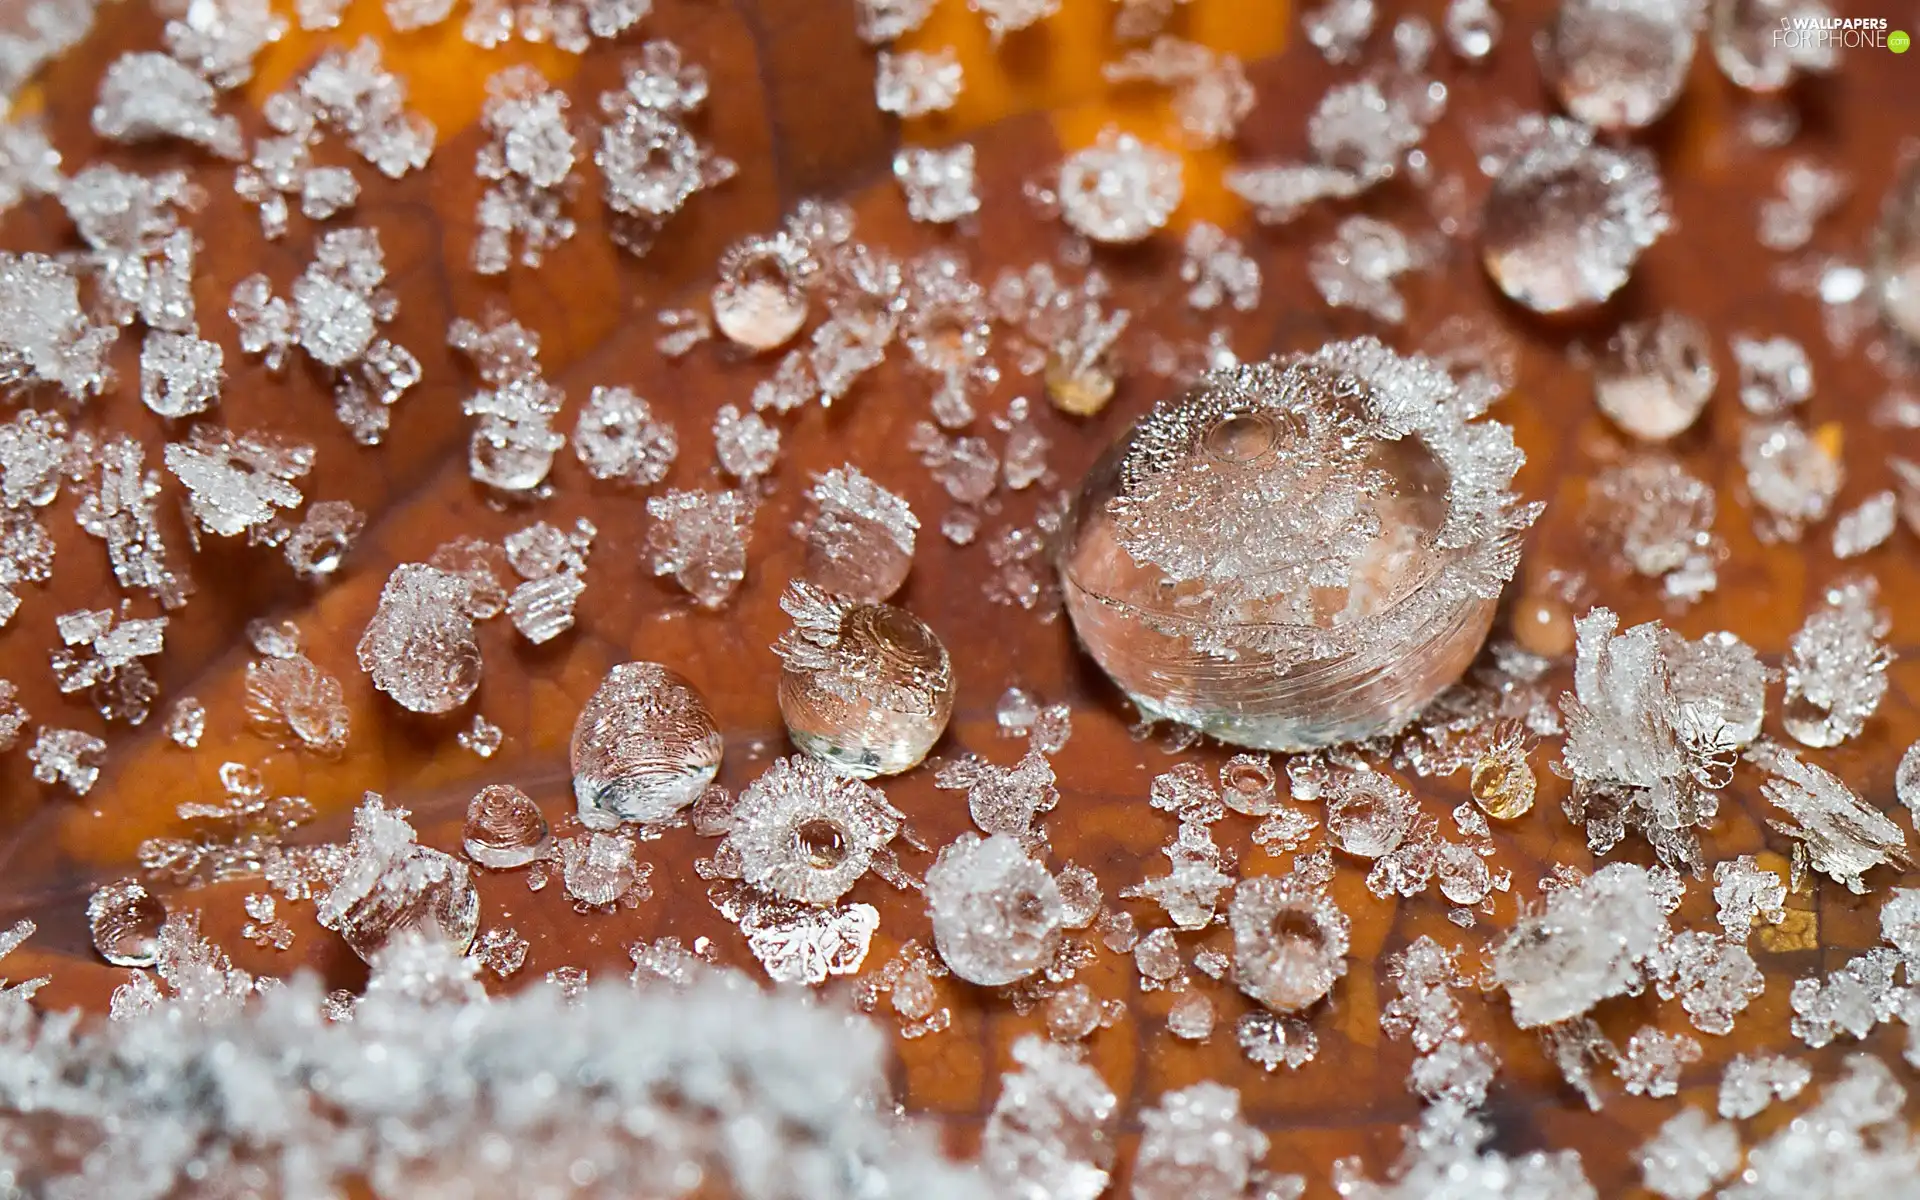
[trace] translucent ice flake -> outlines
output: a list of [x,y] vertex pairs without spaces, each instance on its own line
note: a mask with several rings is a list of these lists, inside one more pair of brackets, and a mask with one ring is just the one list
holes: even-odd
[[1669,1200],[1697,1200],[1739,1168],[1741,1157],[1740,1136],[1731,1124],[1713,1121],[1700,1109],[1688,1108],[1666,1121],[1637,1154],[1646,1188]]
[[140,362],[140,387],[142,400],[150,410],[163,417],[179,418],[205,412],[218,400],[224,380],[223,352],[219,344],[188,334],[179,334],[161,330],[150,330],[143,341]]
[[879,791],[802,755],[778,760],[739,795],[727,841],[747,882],[784,899],[819,905],[839,900],[869,869],[898,832],[902,818]]
[[632,661],[614,667],[579,714],[572,736],[570,758],[579,819],[590,828],[609,828],[622,821],[663,822],[694,802],[716,775],[725,748],[723,740],[702,697],[682,676],[658,664]]
[[875,103],[880,110],[904,118],[920,117],[952,108],[963,86],[963,70],[957,55],[949,48],[937,52],[905,51],[897,53],[883,50],[878,54],[875,85]]
[[1097,1072],[1068,1049],[1029,1035],[1013,1043],[1012,1055],[1018,1067],[1003,1076],[1002,1087],[982,1135],[981,1164],[997,1195],[1026,1200],[1098,1200],[1111,1180],[1118,1098]]
[[1702,0],[1569,0],[1561,5],[1541,45],[1542,66],[1569,115],[1604,130],[1637,129],[1651,124],[1670,109],[1678,97],[1694,55],[1697,31],[1705,11]]
[[350,733],[349,717],[339,682],[297,652],[289,657],[260,659],[248,663],[245,679],[246,710],[249,722],[256,731],[283,744],[301,745],[321,755],[337,755],[345,748]]
[[965,832],[943,851],[927,872],[925,888],[937,948],[943,961],[957,976],[980,985],[1002,986],[1032,975],[1052,962],[1061,937],[1064,906],[1057,883],[1042,864],[1028,857],[1018,841],[1002,833],[986,839]]
[[519,263],[537,268],[549,252],[572,237],[577,224],[564,211],[572,192],[571,179],[578,156],[578,142],[568,121],[568,98],[531,66],[522,65],[505,70],[490,78],[480,120],[493,139],[477,153],[475,172],[490,183],[477,204],[471,262],[480,274],[500,274],[512,262],[514,241],[520,243]]
[[104,356],[119,332],[110,325],[95,325],[80,305],[78,281],[68,266],[39,255],[0,253],[0,387],[17,388],[37,384],[59,387],[71,400],[84,400],[104,389],[111,377]]
[[1244,879],[1236,886],[1228,914],[1234,940],[1234,978],[1241,990],[1275,1013],[1292,1013],[1308,1007],[1326,995],[1347,970],[1349,919],[1325,893],[1296,881],[1265,877]]
[[806,539],[806,577],[814,586],[853,600],[876,604],[897,591],[910,571],[919,522],[905,501],[849,465],[818,475],[806,495],[812,506],[812,516],[795,529]]
[[1425,1108],[1418,1124],[1402,1131],[1406,1146],[1394,1168],[1391,1183],[1376,1183],[1363,1177],[1358,1159],[1337,1159],[1332,1172],[1336,1192],[1360,1200],[1410,1200],[1447,1195],[1466,1197],[1555,1197],[1564,1200],[1595,1200],[1596,1192],[1586,1178],[1578,1155],[1575,1151],[1534,1152],[1510,1158],[1496,1150],[1482,1149],[1494,1132],[1489,1125],[1459,1106],[1442,1104]]
[[1797,1097],[1811,1079],[1811,1071],[1802,1063],[1782,1055],[1743,1055],[1729,1060],[1720,1084],[1717,1103],[1719,1115],[1732,1119],[1744,1119],[1764,1111],[1775,1099],[1790,1100]]
[[1866,889],[1861,877],[1867,870],[1884,863],[1898,867],[1911,866],[1902,829],[1832,774],[1802,761],[1792,751],[1764,741],[1748,752],[1748,757],[1770,775],[1761,792],[1787,819],[1768,819],[1769,826],[1803,845],[1808,864],[1861,895]]
[[758,413],[751,410],[743,413],[734,405],[723,405],[716,411],[713,428],[716,459],[722,469],[745,484],[769,475],[778,460],[780,445],[779,428],[766,422]]
[[1378,859],[1398,847],[1412,828],[1419,809],[1412,795],[1393,778],[1377,771],[1352,771],[1339,774],[1329,785],[1322,796],[1326,804],[1326,822],[1329,839],[1340,849],[1359,858]]
[[740,490],[708,491],[673,490],[647,500],[647,511],[652,520],[645,545],[654,575],[670,575],[704,608],[718,608],[726,603],[745,576],[747,540],[756,503]]
[[1308,260],[1308,273],[1328,306],[1357,308],[1381,321],[1396,325],[1405,319],[1406,305],[1393,283],[1399,276],[1425,266],[1433,257],[1434,247],[1416,243],[1391,224],[1363,215],[1353,215],[1342,220],[1333,240],[1316,247]]
[[275,510],[297,508],[305,498],[293,481],[307,474],[314,460],[313,447],[261,433],[239,433],[199,424],[187,441],[167,445],[164,455],[165,464],[187,489],[194,518],[206,532],[228,537],[262,527],[275,516]]
[[331,47],[293,88],[269,99],[266,109],[270,122],[280,133],[313,141],[319,127],[329,127],[345,140],[350,148],[387,177],[396,179],[425,166],[432,153],[436,131],[432,122],[406,107],[407,93],[404,81],[383,67],[379,46],[372,38],[363,38],[350,50]]
[[975,150],[971,143],[961,143],[945,149],[906,147],[897,152],[893,161],[893,173],[905,196],[909,215],[915,221],[937,224],[951,224],[977,213],[981,203],[976,190]]
[[1508,992],[1516,1025],[1524,1029],[1551,1025],[1580,1016],[1606,998],[1639,989],[1643,978],[1638,965],[1661,944],[1667,933],[1667,918],[1652,893],[1652,878],[1643,867],[1617,862],[1604,868],[1579,885],[1549,893],[1542,911],[1523,917],[1493,955],[1493,980]]
[[410,711],[433,714],[449,712],[467,702],[481,682],[481,653],[466,606],[472,587],[462,578],[417,562],[397,567],[384,585],[377,608],[357,646],[358,661],[377,687]]
[[160,951],[160,933],[168,917],[165,904],[136,880],[124,879],[97,889],[89,898],[86,909],[90,938],[95,950],[110,964],[121,967],[140,968],[155,966]]
[[1658,624],[1644,624],[1617,635],[1617,617],[1607,609],[1595,609],[1579,620],[1574,692],[1561,700],[1568,727],[1563,759],[1575,785],[1566,805],[1570,819],[1585,825],[1589,844],[1600,852],[1615,845],[1629,827],[1640,830],[1667,863],[1694,864],[1701,854],[1693,828],[1712,819],[1718,808],[1717,791],[1730,776],[1732,741],[1721,722],[1706,709],[1688,706],[1675,694]]
[[1663,441],[1689,429],[1707,405],[1718,380],[1706,331],[1694,319],[1669,311],[1651,321],[1625,324],[1612,338],[1594,368],[1595,401],[1603,413],[1625,432],[1647,441]]
[[449,326],[448,343],[469,356],[486,386],[463,400],[463,411],[477,419],[469,444],[469,473],[476,481],[505,492],[522,494],[540,486],[551,469],[554,456],[566,439],[550,426],[562,407],[564,395],[544,379],[538,363],[539,338],[519,323],[494,316],[485,327],[461,317]]
[[317,904],[316,916],[322,926],[339,932],[358,956],[369,961],[402,930],[443,939],[455,955],[464,953],[477,931],[479,900],[465,866],[444,853],[418,845],[404,810],[388,809],[377,795],[370,793],[355,813],[352,835],[338,877]]
[[41,726],[34,744],[27,752],[34,779],[48,785],[61,784],[76,795],[86,795],[98,779],[107,745],[103,740],[79,730]]
[[909,613],[891,606],[854,603],[803,583],[794,582],[780,602],[795,624],[773,647],[783,662],[778,689],[780,708],[795,746],[857,778],[896,774],[918,764],[944,730],[952,710],[954,687],[946,648],[930,628]]
[[631,908],[650,896],[651,865],[635,861],[636,843],[631,835],[594,832],[582,838],[563,839],[557,846],[563,887],[579,911],[610,910],[615,906]]
[[652,485],[664,479],[678,452],[677,438],[671,425],[655,417],[647,401],[625,387],[595,387],[581,412],[573,434],[574,453],[592,476],[640,487]]
[[243,155],[242,140],[238,119],[216,112],[216,91],[204,78],[172,57],[154,52],[132,52],[113,61],[102,78],[98,100],[92,114],[93,131],[105,138],[128,143],[173,136],[198,145],[224,158],[237,159]]
[[751,904],[739,919],[750,950],[775,982],[812,986],[826,982],[830,976],[855,974],[864,962],[880,920],[877,910],[867,904],[850,904],[821,907],[781,902]]
[[1059,797],[1049,759],[1037,750],[1029,750],[1013,768],[1002,768],[970,754],[943,767],[936,776],[936,786],[943,790],[966,790],[969,813],[977,827],[989,834],[1006,833],[1026,841],[1034,836],[1033,824],[1038,816],[1056,807]]
[[1127,898],[1147,898],[1158,902],[1178,927],[1185,929],[1203,928],[1214,921],[1220,894],[1234,882],[1229,870],[1233,862],[1213,841],[1207,826],[1194,822],[1182,822],[1175,837],[1162,848],[1171,863],[1167,875],[1150,877],[1140,884],[1123,889],[1120,894]]
[[1239,1200],[1246,1195],[1254,1164],[1264,1158],[1269,1140],[1241,1117],[1239,1095],[1232,1089],[1216,1083],[1202,1083],[1164,1094],[1156,1105],[1141,1113],[1142,1135],[1132,1174],[1132,1200]]
[[1552,116],[1520,123],[1513,151],[1490,172],[1496,176],[1481,215],[1481,258],[1490,276],[1509,298],[1539,313],[1585,310],[1605,301],[1623,286],[1640,254],[1669,229],[1670,220],[1660,179],[1651,156],[1639,149],[1620,149],[1596,143],[1591,128]]
[[1648,958],[1648,968],[1663,999],[1679,998],[1696,1029],[1719,1036],[1731,1032],[1735,1017],[1765,990],[1761,972],[1743,946],[1705,932],[1691,931],[1675,935]]
[[503,784],[489,784],[479,790],[469,803],[463,829],[463,848],[470,859],[482,866],[497,870],[520,867],[546,855],[551,843],[548,823],[535,802],[518,788]]
[[1783,723],[1788,733],[1803,745],[1821,748],[1833,746],[1859,734],[1887,692],[1886,671],[1894,656],[1882,641],[1891,627],[1886,612],[1879,606],[1877,583],[1870,576],[1839,581],[1827,590],[1823,605],[1811,613],[1791,641],[1785,663],[1786,689]]
[[1075,231],[1095,241],[1106,243],[1129,243],[1141,241],[1166,224],[1182,198],[1184,190],[1179,156],[1110,128],[1102,132],[1096,144],[1070,154],[1060,166],[1057,184],[1058,201],[1063,219]]
[[1718,907],[1718,919],[1728,942],[1744,945],[1754,923],[1759,919],[1775,925],[1785,918],[1784,902],[1787,894],[1787,886],[1776,873],[1760,868],[1752,856],[1743,855],[1715,864],[1713,872],[1714,898]]

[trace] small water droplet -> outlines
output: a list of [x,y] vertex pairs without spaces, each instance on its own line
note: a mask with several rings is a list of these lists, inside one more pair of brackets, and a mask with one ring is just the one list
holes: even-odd
[[124,879],[100,888],[89,899],[87,911],[91,939],[96,951],[108,962],[119,967],[142,968],[154,966],[159,945],[159,933],[169,914],[164,903],[136,880]]
[[522,866],[545,854],[550,844],[549,824],[536,804],[526,793],[511,785],[491,784],[481,788],[469,804],[463,832],[463,846],[468,857],[480,865],[494,869],[509,869]]

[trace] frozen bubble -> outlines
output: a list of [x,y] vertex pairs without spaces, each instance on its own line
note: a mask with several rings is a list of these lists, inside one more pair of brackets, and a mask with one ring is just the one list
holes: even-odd
[[1469,793],[1475,804],[1488,816],[1498,820],[1513,820],[1530,811],[1534,803],[1537,786],[1524,738],[1512,737],[1503,739],[1479,755],[1473,763],[1469,780]]
[[1018,841],[1003,833],[984,839],[973,833],[965,833],[943,850],[926,875],[925,893],[931,914],[936,945],[943,960],[958,977],[986,986],[1006,985],[1040,971],[1052,961],[1061,937],[1064,906],[1057,884],[1044,865],[1028,857]]
[[900,773],[920,763],[946,727],[952,712],[955,689],[948,652],[932,630],[912,614],[890,605],[852,603],[796,581],[780,602],[795,624],[773,647],[783,662],[777,697],[790,736],[798,748],[859,778]]
[[738,857],[742,876],[748,883],[786,899],[822,906],[838,900],[864,875],[898,832],[903,817],[876,789],[811,758],[798,755],[776,761],[739,795],[726,845]]
[[1353,771],[1337,777],[1326,793],[1326,823],[1329,837],[1342,850],[1361,858],[1378,858],[1393,851],[1409,833],[1418,811],[1412,795],[1390,777],[1378,771]]
[[1580,121],[1607,130],[1636,129],[1650,124],[1666,113],[1678,98],[1693,60],[1701,14],[1699,0],[1562,0],[1556,18],[1541,42],[1542,66],[1567,112]]
[[1482,260],[1491,278],[1510,299],[1538,313],[1571,313],[1599,305],[1623,287],[1639,255],[1668,229],[1670,222],[1662,185],[1652,156],[1644,150],[1598,145],[1587,127],[1559,118],[1549,118],[1525,147],[1503,166],[1487,196],[1481,218]]
[[525,865],[547,854],[551,841],[548,823],[535,802],[519,788],[503,784],[490,784],[480,789],[469,804],[463,830],[463,847],[469,858],[480,865],[495,869],[509,869]]
[[1228,915],[1233,934],[1234,978],[1241,990],[1274,1012],[1291,1013],[1306,1008],[1325,996],[1346,972],[1350,923],[1343,911],[1319,889],[1270,877],[1243,878],[1235,888]]
[[168,917],[166,905],[135,879],[124,879],[98,889],[90,896],[86,910],[91,940],[96,951],[110,964],[121,967],[143,968],[155,965],[160,947],[160,932]]
[[656,822],[665,820],[695,802],[717,774],[725,744],[702,697],[685,678],[656,663],[628,662],[613,668],[582,710],[572,733],[570,759],[580,820],[591,828],[608,828],[623,821]]

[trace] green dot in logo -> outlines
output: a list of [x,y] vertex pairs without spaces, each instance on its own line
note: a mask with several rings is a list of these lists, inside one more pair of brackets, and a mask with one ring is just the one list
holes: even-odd
[[1913,40],[1907,32],[1895,30],[1888,35],[1887,44],[1894,54],[1903,54],[1908,50]]

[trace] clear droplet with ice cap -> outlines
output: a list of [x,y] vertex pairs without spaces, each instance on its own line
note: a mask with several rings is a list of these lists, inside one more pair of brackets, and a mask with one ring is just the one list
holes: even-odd
[[1538,512],[1510,490],[1521,456],[1506,426],[1483,418],[1440,365],[1366,339],[1331,344],[1316,352],[1216,371],[1182,396],[1162,403],[1125,433],[1083,480],[1055,556],[1066,606],[1079,641],[1146,716],[1185,724],[1237,745],[1294,751],[1365,738],[1399,728],[1465,669],[1489,628],[1500,588],[1517,564],[1516,536]]
[[631,661],[614,667],[583,709],[574,727],[570,755],[579,820],[590,828],[606,830],[624,821],[653,822],[666,820],[695,801],[716,776],[725,744],[702,697],[687,680],[664,665]]
[[1506,296],[1533,311],[1548,314],[1572,313],[1599,306],[1623,287],[1642,252],[1668,230],[1670,221],[1663,189],[1652,155],[1639,148],[1597,145],[1591,128],[1561,117],[1524,119],[1515,129],[1509,154],[1496,157],[1495,181],[1484,203],[1481,223],[1482,261],[1489,275]]
[[1703,16],[1701,0],[1562,0],[1557,16],[1539,41],[1542,67],[1566,111],[1575,118],[1602,129],[1619,130],[1645,127],[1666,113],[1679,96],[1695,53],[1698,27]]
[[1684,315],[1670,311],[1652,320],[1625,325],[1616,333],[1594,365],[1595,402],[1604,414],[1626,433],[1646,441],[1664,441],[1692,427],[1710,399],[1718,378],[1705,328]]
[[716,327],[734,343],[755,351],[773,350],[791,339],[805,323],[809,305],[803,282],[815,263],[800,243],[783,232],[770,238],[750,237],[729,247],[719,262],[719,278],[711,297]]
[[463,848],[470,859],[483,866],[499,870],[510,869],[525,865],[544,855],[551,845],[550,826],[536,803],[521,789],[506,784],[490,784],[480,789],[469,804],[463,830]]
[[88,899],[87,912],[90,936],[95,949],[110,964],[121,967],[142,968],[154,966],[159,948],[159,934],[169,915],[164,903],[136,879],[124,879],[100,888]]
[[891,605],[854,603],[796,580],[780,602],[795,624],[773,647],[783,662],[778,688],[779,705],[795,747],[858,778],[897,774],[920,763],[945,729],[952,712],[955,690],[949,655],[937,635],[914,615]]
[[1870,240],[1872,292],[1885,321],[1913,347],[1920,348],[1920,160],[1904,171],[1883,199],[1880,217]]

